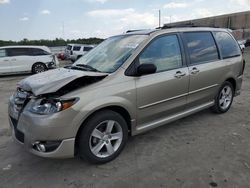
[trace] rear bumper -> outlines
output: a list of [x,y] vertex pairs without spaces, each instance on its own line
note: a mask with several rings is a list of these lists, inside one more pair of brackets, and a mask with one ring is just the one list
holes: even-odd
[[74,62],[75,61],[77,60],[77,55],[71,55],[70,54],[69,59]]

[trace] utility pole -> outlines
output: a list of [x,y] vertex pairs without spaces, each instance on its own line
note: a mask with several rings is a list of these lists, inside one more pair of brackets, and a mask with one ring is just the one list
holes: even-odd
[[161,26],[161,10],[159,10],[159,29]]

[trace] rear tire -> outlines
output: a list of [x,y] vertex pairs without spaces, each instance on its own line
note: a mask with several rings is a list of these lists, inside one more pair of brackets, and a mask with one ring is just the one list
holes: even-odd
[[32,73],[35,74],[43,72],[47,70],[47,68],[45,64],[43,63],[35,63],[32,67]]
[[116,158],[121,152],[125,146],[128,138],[128,129],[127,124],[123,117],[119,114],[113,111],[109,110],[103,110],[93,115],[83,126],[84,126],[80,133],[79,143],[78,147],[79,149],[79,153],[80,157],[85,159],[92,163],[98,163],[96,164],[106,163]]
[[226,81],[225,81],[220,88],[218,93],[215,98],[215,103],[213,107],[211,109],[214,113],[218,113],[218,114],[227,112],[230,108],[233,101],[234,95],[234,88],[232,84],[230,82]]

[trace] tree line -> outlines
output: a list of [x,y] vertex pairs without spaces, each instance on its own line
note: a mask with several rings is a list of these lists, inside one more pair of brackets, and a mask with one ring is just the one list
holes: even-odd
[[53,40],[48,40],[44,39],[38,40],[29,40],[25,38],[26,39],[24,39],[20,41],[16,41],[8,40],[10,41],[0,40],[0,46],[18,45],[36,45],[52,47],[53,46],[64,46],[69,43],[86,44],[98,44],[104,40],[105,39],[97,38],[84,38],[74,39],[70,40],[70,39],[65,40],[61,38],[57,38]]

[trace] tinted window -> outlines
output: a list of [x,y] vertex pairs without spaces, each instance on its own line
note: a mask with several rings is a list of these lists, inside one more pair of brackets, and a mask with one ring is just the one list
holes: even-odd
[[66,49],[69,50],[71,50],[72,46],[71,45],[67,45]]
[[74,46],[73,49],[73,51],[80,51],[81,47],[79,46]]
[[30,54],[28,53],[30,53],[28,48],[8,48],[9,49],[6,49],[9,57],[10,56],[25,56]]
[[0,49],[0,59],[2,57],[6,57],[6,50],[4,49]]
[[239,46],[236,41],[232,38],[232,36],[225,32],[215,32],[215,38],[217,42],[221,52],[222,58],[228,58],[236,56],[239,56],[241,54]]
[[181,52],[177,36],[176,35],[172,35],[170,36],[163,36],[154,40],[152,43],[151,42],[142,53],[139,58],[140,65],[141,64],[146,63],[150,63],[154,64],[157,68],[157,72],[173,69],[178,68],[182,66],[182,63]]
[[83,51],[89,51],[94,47],[85,47],[84,46]]
[[41,49],[35,48],[31,48],[30,51],[31,51],[31,55],[38,56],[43,55],[47,55],[51,54]]
[[187,33],[184,33],[184,37],[185,37],[190,58],[190,62],[191,64],[202,63],[211,61],[216,60],[220,59],[219,58],[216,45],[213,38],[212,34],[209,32],[191,32]]

